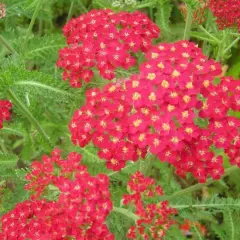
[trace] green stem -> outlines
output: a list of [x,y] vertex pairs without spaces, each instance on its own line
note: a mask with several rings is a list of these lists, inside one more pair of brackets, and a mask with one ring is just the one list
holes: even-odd
[[169,185],[174,175],[174,172],[175,170],[173,165],[171,165],[169,166],[170,170],[168,178],[168,183]]
[[152,155],[147,156],[143,161],[143,159],[139,160],[140,162],[139,171],[146,176],[148,176],[151,171],[151,170],[153,163],[154,159],[151,159],[155,156]]
[[19,99],[11,89],[7,89],[9,90],[7,91],[9,95],[10,99],[12,99],[16,106],[21,110],[24,115],[35,127],[41,135],[46,142],[50,143],[49,138],[49,137],[42,128],[40,124],[37,120],[31,113],[21,100]]
[[3,37],[4,36],[0,35],[0,41],[11,53],[15,53],[15,51],[10,45]]
[[238,207],[239,209],[240,205],[240,204],[225,204],[227,203],[222,204],[218,204],[212,203],[214,204],[201,204],[185,205],[171,205],[172,208],[180,209],[193,208],[215,208],[217,209],[227,207]]
[[199,29],[206,33],[212,40],[215,40],[213,41],[219,44],[221,43],[221,41],[209,32],[202,26],[199,26]]
[[71,19],[73,13],[73,9],[74,3],[72,0],[71,3],[68,14],[67,19],[66,23],[67,22]]
[[183,39],[185,40],[189,40],[190,36],[191,26],[192,28],[193,15],[193,11],[191,7],[192,6],[187,5],[187,15],[185,27],[184,32]]
[[80,7],[83,12],[86,13],[88,12],[88,10],[85,5],[86,4],[81,1],[83,0],[80,0]]
[[240,39],[240,37],[237,38],[225,49],[223,54],[225,55]]
[[231,35],[236,37],[240,37],[240,33],[230,33]]
[[203,240],[203,239],[194,221],[193,222],[193,226],[195,231],[197,235],[199,240]]
[[4,154],[7,154],[8,152],[8,151],[4,143],[4,142],[3,138],[1,141],[0,139],[0,145]]
[[43,21],[41,18],[39,21],[39,27],[38,32],[39,36],[42,36],[43,28]]
[[222,31],[223,35],[222,39],[219,45],[218,52],[216,59],[217,61],[221,61],[224,60],[224,51],[226,44],[226,38],[228,37],[228,33],[227,30],[224,30]]
[[36,20],[42,4],[44,0],[39,0],[39,1],[36,7],[30,22],[26,35],[25,40],[23,44],[23,52],[25,52],[26,47],[29,40],[30,35],[31,33]]
[[[206,31],[210,31],[208,30],[211,29],[212,18],[212,14],[210,10],[208,8],[207,13],[207,18],[205,27]],[[210,55],[210,46],[208,45],[208,41],[204,41],[202,47],[203,53],[208,56]],[[216,41],[213,41],[213,45],[215,42]],[[212,38],[211,41],[213,40]]]
[[134,221],[137,221],[139,218],[137,215],[126,209],[117,207],[113,207],[113,210],[111,211],[119,213],[126,216]]
[[7,133],[9,132],[9,134],[14,135],[20,136],[24,136],[24,133],[17,130],[13,128],[11,128],[3,127],[1,130],[2,132]]
[[[205,186],[207,186],[217,181],[213,179],[208,179],[206,183],[203,184],[199,183],[175,193],[169,196],[165,196],[161,197],[160,201],[167,200],[171,200],[195,191],[197,191],[201,189]],[[171,207],[179,209],[189,208],[190,207],[194,208],[205,207],[218,207],[225,206],[225,204],[199,204],[201,205],[195,204],[197,205],[175,205],[177,206],[172,205]],[[113,210],[111,211],[116,212],[122,214],[131,219],[134,221],[138,220],[139,218],[137,215],[126,209],[117,207],[113,207]],[[229,175],[240,168],[236,167],[238,166],[232,166],[226,170],[224,175],[221,177],[223,178]],[[237,204],[230,204],[234,206]]]
[[32,86],[40,88],[54,92],[62,95],[66,95],[73,98],[76,98],[76,96],[63,90],[55,88],[56,87],[49,86],[45,84],[39,83],[41,82],[29,81],[18,81],[20,82],[16,82],[15,85],[19,85]]
[[[187,188],[173,194],[168,196],[165,196],[161,197],[161,200],[171,200],[190,193],[197,191],[201,189],[205,186],[207,186],[215,182],[216,180],[212,179],[208,179],[205,184],[199,183]],[[222,177],[222,178],[227,176],[238,169],[240,169],[237,166],[233,166],[229,168],[225,171],[225,173]]]
[[111,172],[108,174],[106,174],[110,177],[125,171],[131,169],[132,167],[136,167],[136,165],[138,165],[140,161],[136,161],[138,162],[135,162],[131,164],[130,164],[124,168],[120,171],[117,171]]

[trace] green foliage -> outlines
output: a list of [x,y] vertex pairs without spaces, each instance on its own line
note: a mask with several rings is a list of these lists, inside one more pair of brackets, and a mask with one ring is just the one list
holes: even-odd
[[3,153],[1,154],[0,155],[0,160],[1,170],[2,172],[3,168],[11,169],[12,168],[16,166],[18,160],[18,156],[14,154],[11,154]]
[[167,36],[172,33],[171,32],[169,25],[170,21],[170,17],[172,12],[173,5],[171,4],[169,0],[160,0],[158,4],[158,5],[155,17],[156,17],[156,24],[160,27],[161,31],[161,35],[162,34],[167,37],[169,37]]
[[218,237],[221,240],[229,239],[230,240],[235,240],[240,238],[239,221],[240,219],[239,212],[237,213],[229,209],[225,209],[227,210],[223,213],[223,220],[221,224],[214,224],[211,226],[213,231]]
[[[55,67],[59,49],[65,46],[65,40],[61,32],[61,28],[71,16],[76,17],[94,8],[108,8],[118,11],[131,11],[140,10],[145,12],[161,28],[161,38],[156,40],[169,42],[182,38],[185,26],[185,22],[180,12],[178,3],[186,3],[193,11],[199,7],[199,1],[195,0],[176,1],[166,0],[141,0],[137,1],[125,0],[74,0],[68,1],[62,0],[44,1],[37,16],[32,29],[28,26],[40,0],[5,0],[7,11],[6,17],[0,20],[1,35],[11,47],[1,47],[0,52],[0,99],[10,99],[14,104],[11,121],[4,123],[4,127],[0,132],[0,186],[6,185],[0,201],[0,215],[12,209],[16,203],[23,201],[29,197],[24,188],[26,182],[25,177],[32,161],[51,151],[53,147],[62,148],[66,158],[67,153],[74,151],[82,153],[82,163],[88,167],[89,171],[93,176],[103,172],[109,176],[111,184],[110,190],[114,207],[122,208],[121,198],[123,194],[127,192],[127,183],[131,174],[140,169],[146,171],[149,176],[154,178],[163,188],[166,195],[169,196],[195,184],[194,180],[190,177],[183,179],[174,174],[174,169],[166,164],[154,159],[145,169],[140,165],[147,162],[128,162],[126,166],[122,171],[114,172],[106,168],[104,160],[99,159],[96,148],[90,144],[83,148],[72,145],[68,129],[68,125],[74,111],[84,103],[84,93],[86,88],[99,86],[103,83],[100,77],[94,82],[81,89],[72,89],[67,82],[62,81],[59,70]],[[178,215],[174,217],[179,226],[186,219],[199,222],[207,227],[209,234],[207,238],[203,236],[195,224],[191,228],[192,239],[209,239],[232,240],[240,239],[240,231],[238,227],[240,209],[239,190],[239,172],[234,172],[230,176],[207,188],[209,194],[219,193],[213,197],[205,196],[201,191],[169,200],[170,205],[178,209]],[[238,78],[240,74],[238,39],[239,35],[232,30],[218,31],[212,15],[208,12],[207,21],[201,26],[191,23],[189,35],[208,55],[230,65],[228,75]],[[126,240],[126,232],[134,222],[133,218],[119,212],[114,211],[109,216],[107,222],[110,229],[115,235],[116,240]],[[176,224],[168,231],[164,240],[182,240],[187,239]],[[129,70],[117,69],[117,77],[127,77],[139,71],[136,67]],[[208,124],[206,120],[197,117],[196,124],[204,128]],[[48,189],[52,191],[47,199],[56,199],[58,195],[57,189]],[[144,60],[144,55],[139,56],[139,64]],[[26,46],[24,44],[29,29],[29,33]],[[238,117],[240,113],[231,113]]]
[[93,0],[93,6],[97,8],[103,8],[103,9],[107,8],[117,10],[119,11],[125,9],[123,10],[133,11],[137,9],[141,9],[155,7],[155,4],[156,6],[158,0],[143,0],[139,1],[135,0]]

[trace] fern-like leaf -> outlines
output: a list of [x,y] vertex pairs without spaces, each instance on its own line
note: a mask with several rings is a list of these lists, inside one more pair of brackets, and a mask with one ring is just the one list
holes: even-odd
[[163,35],[167,36],[171,33],[169,25],[170,20],[169,20],[170,18],[173,6],[174,5],[170,4],[169,0],[161,0],[159,5],[158,3],[158,6],[157,11],[155,17],[156,15],[156,22],[157,24],[160,28]]
[[18,156],[14,154],[0,153],[0,168],[9,168],[7,169],[15,167],[17,163],[19,158],[18,157]]

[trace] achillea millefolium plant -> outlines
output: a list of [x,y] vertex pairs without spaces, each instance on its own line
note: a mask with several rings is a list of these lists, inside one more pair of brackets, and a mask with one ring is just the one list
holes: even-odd
[[[73,1],[69,2],[36,0],[32,2],[25,0],[0,2],[1,31],[0,40],[5,49],[1,50],[0,91],[0,240],[75,240],[118,240],[131,239],[140,240],[161,239],[165,240],[176,239],[240,239],[238,227],[240,206],[239,196],[240,138],[240,95],[239,72],[238,42],[240,38],[237,10],[239,3],[235,1],[200,1],[194,0],[176,1],[164,0],[142,1]],[[57,32],[61,27],[63,34]]]

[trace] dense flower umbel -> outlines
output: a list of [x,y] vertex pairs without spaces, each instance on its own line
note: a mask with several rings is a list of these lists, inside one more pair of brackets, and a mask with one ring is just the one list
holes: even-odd
[[[94,89],[87,92],[87,104],[80,109],[76,111],[69,125],[73,143],[83,147],[91,141],[99,148],[98,156],[106,160],[108,168],[115,170],[123,168],[128,160],[136,161],[140,157],[144,157],[147,151],[158,156],[160,160],[169,162],[175,166],[179,174],[183,175],[187,172],[192,173],[199,181],[204,182],[209,175],[218,180],[224,171],[221,157],[216,157],[210,147],[217,142],[212,138],[219,135],[219,128],[213,128],[212,124],[207,125],[207,120],[201,119],[198,114],[200,111],[200,117],[213,119],[219,116],[211,110],[222,102],[214,102],[210,109],[205,111],[206,105],[201,98],[206,97],[215,89],[220,90],[212,84],[215,77],[221,73],[221,66],[212,60],[208,60],[197,46],[186,41],[181,41],[173,44],[160,44],[147,53],[148,61],[140,66],[140,75],[134,75],[129,79],[105,86],[103,90]],[[238,95],[231,94],[231,99],[236,99],[232,103],[232,109],[238,102]],[[227,112],[225,107],[225,111],[220,111],[225,119]],[[199,127],[199,122],[206,122],[206,126]],[[215,147],[221,147],[217,143]],[[209,96],[209,101],[213,99]]]
[[[25,202],[17,206],[14,210],[3,217],[2,222],[4,223],[2,231],[4,239],[17,239],[16,234],[19,236],[24,233],[30,234],[29,239],[34,234],[38,234],[39,238],[33,239],[69,239],[69,237],[74,237],[77,239],[84,239],[88,240],[95,239],[102,240],[115,239],[109,231],[105,223],[106,218],[112,209],[112,203],[110,199],[109,184],[109,180],[106,175],[100,174],[94,177],[89,174],[86,167],[81,164],[81,155],[73,152],[69,154],[67,160],[61,159],[59,150],[53,150],[51,157],[43,156],[42,161],[36,161],[32,163],[32,171],[25,178],[30,182],[26,185],[26,189],[34,193],[31,197],[32,201]],[[38,199],[48,196],[50,191],[55,191],[54,195],[58,197],[56,201],[38,201]],[[23,219],[18,219],[21,214]],[[14,234],[14,238],[10,237]],[[21,239],[26,239],[27,237],[18,239]]]
[[[223,149],[229,158],[231,163],[240,167],[240,153],[239,149],[240,143],[240,134],[239,130],[240,126],[240,120],[234,117],[229,116],[229,108],[233,111],[240,111],[240,84],[239,80],[235,80],[231,77],[225,77],[221,79],[221,83],[216,86],[212,85],[208,88],[208,91],[203,94],[207,99],[203,106],[202,110],[200,112],[200,116],[207,117],[209,122],[209,126],[208,130],[209,138],[216,147]],[[215,159],[216,162],[220,161],[219,159]]]
[[24,240],[26,239],[43,240],[49,239],[54,240],[82,239],[90,240],[94,239],[101,240],[109,240],[114,239],[113,235],[109,231],[106,225],[101,223],[103,222],[97,219],[94,212],[91,213],[92,215],[90,219],[84,220],[85,216],[85,212],[78,213],[77,204],[75,204],[75,210],[71,209],[71,205],[65,205],[54,201],[40,200],[27,200],[27,201],[17,204],[13,210],[2,216],[1,221],[1,226],[2,230],[0,233],[0,240]]
[[152,45],[152,39],[157,38],[159,34],[159,29],[145,14],[137,11],[132,13],[124,12],[115,13],[110,10],[93,10],[88,13],[81,16],[75,19],[70,20],[63,29],[64,34],[67,38],[67,42],[69,46],[62,49],[59,54],[58,66],[64,69],[63,78],[68,79],[73,87],[82,87],[82,81],[87,82],[91,81],[94,74],[93,68],[95,67],[99,70],[99,74],[104,78],[110,80],[115,77],[114,69],[121,68],[127,69],[135,65],[136,59],[130,54],[140,51],[144,52]]
[[136,214],[139,218],[136,222],[136,226],[133,226],[129,229],[127,238],[132,239],[137,239],[141,236],[146,240],[150,239],[154,239],[161,240],[165,236],[166,232],[175,222],[170,218],[177,213],[176,209],[169,207],[167,201],[160,202],[156,204],[152,203],[145,203],[151,201],[151,198],[163,195],[163,191],[161,187],[156,185],[155,180],[144,176],[144,175],[137,171],[131,178],[128,184],[128,189],[131,193],[123,196],[123,204],[126,205],[130,204],[135,207]]
[[194,226],[198,229],[199,233],[203,236],[206,236],[207,234],[207,230],[205,226],[200,223],[201,222],[195,221],[185,220],[183,224],[180,227],[181,230],[185,236],[191,236],[193,235],[191,231],[191,228],[195,227]]
[[6,100],[0,100],[0,130],[3,126],[3,121],[6,120],[10,120],[10,111],[12,107],[12,105],[10,101]]
[[217,19],[217,23],[220,29],[224,29],[224,28],[237,26],[240,31],[240,10],[239,12],[240,6],[240,0],[209,0],[209,4],[210,8],[213,13],[213,14]]

